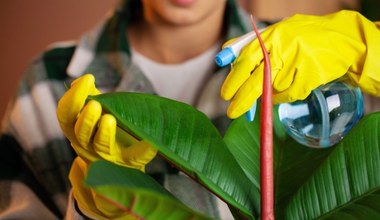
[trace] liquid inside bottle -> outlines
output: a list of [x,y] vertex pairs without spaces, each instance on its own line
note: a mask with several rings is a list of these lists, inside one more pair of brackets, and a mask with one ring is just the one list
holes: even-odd
[[278,111],[280,120],[285,127],[289,135],[298,142],[304,145],[315,148],[324,148],[332,146],[338,143],[352,128],[360,119],[363,115],[363,97],[360,89],[349,84],[343,81],[335,81],[315,89],[305,100],[289,103],[284,103],[279,105]]

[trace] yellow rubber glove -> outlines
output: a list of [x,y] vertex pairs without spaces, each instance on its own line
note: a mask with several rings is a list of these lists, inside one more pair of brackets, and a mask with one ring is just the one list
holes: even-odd
[[72,185],[72,192],[76,200],[78,206],[82,213],[89,218],[93,219],[114,220],[136,220],[136,216],[134,216],[125,211],[125,209],[119,207],[97,193],[93,190],[88,188],[83,184],[88,168],[89,164],[85,162],[82,158],[78,156],[74,161],[70,171],[69,178]]
[[[380,23],[373,23],[358,13],[351,11],[342,11],[324,16],[296,15],[268,27],[262,32],[261,36],[270,55],[272,70],[273,100],[275,104],[305,99],[313,89],[348,74],[354,83],[361,87],[363,91],[373,95],[380,96],[380,64],[378,60],[380,56]],[[221,88],[221,96],[226,100],[232,100],[226,114],[231,118],[236,118],[245,113],[262,94],[263,74],[263,58],[258,40],[255,40],[242,49],[241,53],[232,64],[231,70]]]
[[86,74],[73,82],[70,88],[59,101],[57,111],[58,120],[62,130],[79,156],[87,162],[91,162],[100,158],[124,166],[133,167],[143,171],[146,163],[150,161],[156,154],[157,150],[144,141],[140,141],[136,139],[128,133],[117,127],[116,120],[111,114],[103,114],[101,104],[93,100],[87,103],[86,100],[89,95],[101,94],[95,87],[95,78],[90,74]]
[[98,207],[90,204],[96,204],[96,194],[88,191],[82,184],[84,175],[79,174],[86,171],[85,167],[92,162],[99,159],[103,159],[119,165],[138,169],[144,171],[145,165],[153,159],[157,153],[157,150],[145,141],[139,141],[128,133],[117,127],[116,119],[111,114],[103,114],[101,104],[93,100],[86,103],[86,100],[89,95],[101,94],[95,87],[95,79],[91,74],[87,74],[73,81],[70,88],[59,101],[57,109],[57,117],[61,128],[82,161],[86,165],[80,165],[81,169],[73,169],[79,165],[74,162],[70,175],[70,180],[72,184],[74,197],[75,197],[79,207],[84,213],[108,213]]

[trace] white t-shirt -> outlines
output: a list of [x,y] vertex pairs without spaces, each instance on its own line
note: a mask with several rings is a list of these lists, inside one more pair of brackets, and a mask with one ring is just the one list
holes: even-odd
[[155,90],[160,96],[184,102],[185,103],[193,105],[201,88],[208,76],[214,66],[214,58],[219,49],[219,43],[205,52],[191,59],[179,64],[162,64],[148,58],[136,51],[132,49],[132,62],[139,66],[145,75],[150,81],[152,83]]

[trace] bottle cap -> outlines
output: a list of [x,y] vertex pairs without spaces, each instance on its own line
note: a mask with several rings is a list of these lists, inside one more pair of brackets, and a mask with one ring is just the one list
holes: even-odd
[[216,64],[220,67],[223,67],[231,63],[235,60],[236,57],[232,50],[228,47],[226,47],[215,56],[215,60]]

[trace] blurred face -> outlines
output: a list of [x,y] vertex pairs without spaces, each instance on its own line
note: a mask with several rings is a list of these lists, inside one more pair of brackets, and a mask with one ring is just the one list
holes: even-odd
[[170,25],[188,25],[195,24],[213,15],[221,10],[224,10],[226,2],[226,0],[142,0],[144,9],[144,14],[145,18],[148,22],[157,24],[158,23]]

